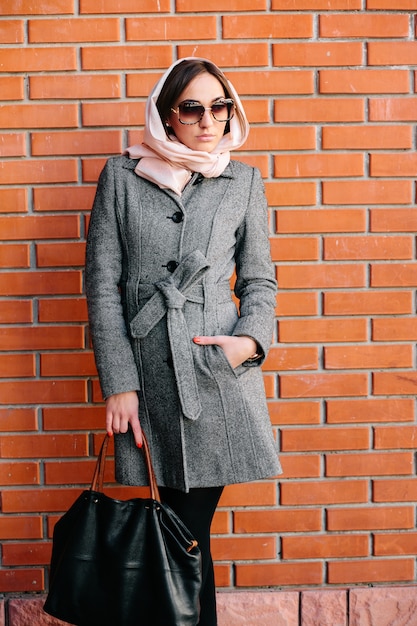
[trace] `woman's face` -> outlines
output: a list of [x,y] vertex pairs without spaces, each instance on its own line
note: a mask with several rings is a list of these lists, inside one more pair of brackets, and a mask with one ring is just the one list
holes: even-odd
[[[168,122],[178,140],[190,149],[199,151],[212,152],[217,146],[224,134],[225,127],[227,122],[220,122],[215,120],[212,115],[210,110],[206,109],[200,121],[194,124],[182,124],[179,120],[178,114],[172,111],[168,119]],[[186,101],[199,103],[205,107],[211,107],[216,101],[225,99],[225,95],[223,87],[217,78],[207,72],[204,72],[193,79],[180,95],[178,99],[171,107],[178,112],[178,105]]]

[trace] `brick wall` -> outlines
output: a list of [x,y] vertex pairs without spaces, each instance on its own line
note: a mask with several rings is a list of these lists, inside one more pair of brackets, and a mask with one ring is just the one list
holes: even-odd
[[[417,212],[415,208],[417,79],[416,0],[88,0],[0,0],[0,126],[5,129],[0,140],[0,347],[0,425],[1,539],[0,593],[45,590],[53,524],[89,481],[103,430],[103,409],[88,337],[83,285],[83,260],[86,228],[97,177],[106,157],[141,139],[146,94],[165,68],[179,56],[207,56],[223,67],[241,94],[252,125],[250,138],[238,157],[261,168],[271,209],[271,245],[280,287],[274,343],[264,369],[271,419],[279,439],[285,473],[282,480],[228,487],[216,516],[213,548],[219,588],[330,586],[360,583],[409,583],[415,579],[417,481],[415,471],[417,425],[415,412],[417,323],[415,314]],[[111,484],[107,492],[126,498],[138,492]]]

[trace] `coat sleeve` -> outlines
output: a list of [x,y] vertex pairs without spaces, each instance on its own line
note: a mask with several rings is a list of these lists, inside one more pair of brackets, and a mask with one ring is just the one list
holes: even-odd
[[263,182],[259,170],[254,168],[248,204],[243,221],[238,231],[235,256],[236,270],[235,294],[240,302],[240,317],[233,331],[233,335],[247,335],[256,340],[263,353],[262,358],[250,363],[246,361],[245,365],[254,364],[258,365],[262,363],[269,349],[272,339],[275,314],[277,282],[276,284],[274,265],[271,260],[268,227],[268,211]]
[[92,210],[87,239],[85,275],[85,281],[90,330],[101,387],[104,398],[114,394],[139,389],[138,374],[124,317],[120,286],[126,270],[124,263],[126,257],[119,217],[115,184],[114,167],[110,158],[101,173]]

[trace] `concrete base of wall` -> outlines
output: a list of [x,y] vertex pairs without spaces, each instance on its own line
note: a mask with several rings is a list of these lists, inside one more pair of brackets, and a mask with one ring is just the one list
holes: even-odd
[[[417,586],[389,587],[388,586],[329,590],[259,591],[219,591],[218,596],[218,626],[417,626]],[[0,626],[64,626],[65,623],[44,613],[42,607],[45,596],[23,596],[0,599]]]

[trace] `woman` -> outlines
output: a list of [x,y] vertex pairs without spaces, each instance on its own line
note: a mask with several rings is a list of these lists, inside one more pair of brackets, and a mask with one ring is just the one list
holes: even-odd
[[[216,65],[204,59],[189,58],[174,62],[154,88],[147,101],[144,143],[130,148],[124,156],[109,159],[101,175],[92,212],[87,245],[86,285],[91,333],[106,410],[107,433],[115,435],[116,479],[123,484],[144,485],[147,479],[140,448],[142,427],[148,438],[162,499],[173,508],[199,541],[203,565],[200,626],[217,625],[213,568],[210,552],[210,525],[224,485],[269,477],[281,472],[269,419],[260,367],[270,345],[273,327],[276,287],[269,249],[266,200],[259,170],[230,159],[230,150],[240,147],[247,138],[248,124],[237,93]],[[234,291],[239,303],[239,313],[232,299],[230,280],[235,273]]]

